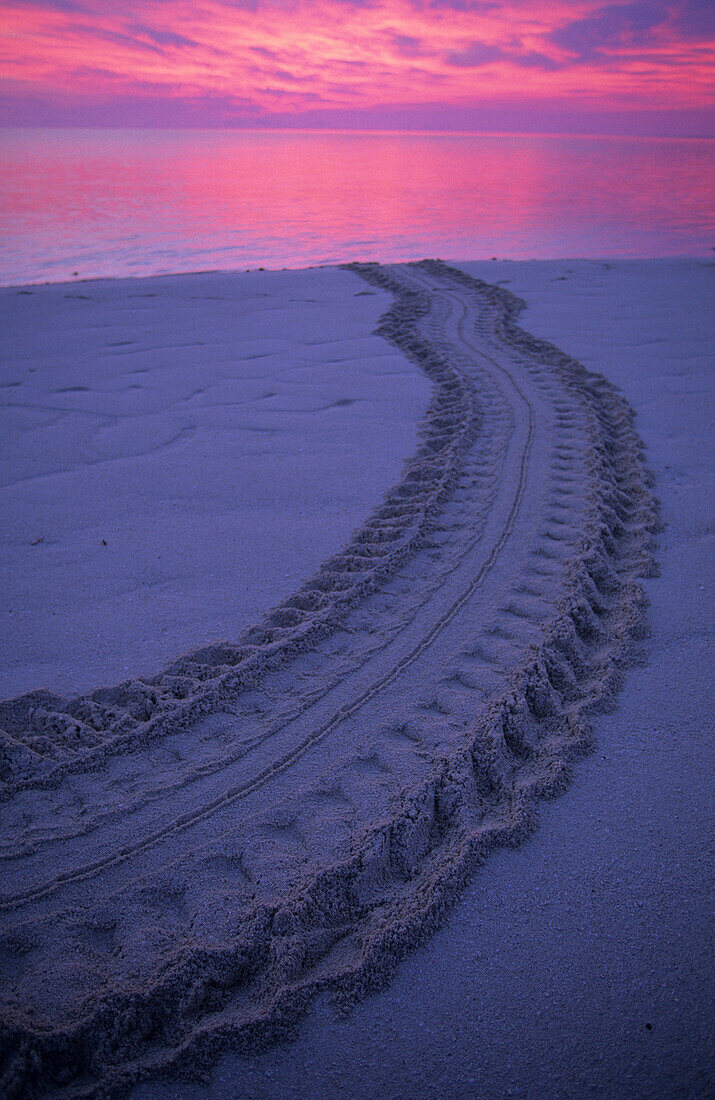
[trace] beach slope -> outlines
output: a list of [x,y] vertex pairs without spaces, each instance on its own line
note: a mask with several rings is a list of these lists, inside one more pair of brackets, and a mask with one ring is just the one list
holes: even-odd
[[346,1008],[385,984],[407,953],[440,927],[475,870],[490,852],[520,843],[534,831],[539,802],[565,790],[575,761],[591,749],[594,716],[609,705],[646,634],[641,578],[653,573],[658,514],[630,407],[609,380],[517,326],[522,303],[508,291],[438,262],[415,265],[354,267],[339,277],[392,295],[393,304],[380,323],[377,337],[423,371],[432,388],[416,448],[391,487],[346,543],[256,625],[220,645],[202,645],[151,674],[80,695],[32,692],[3,703],[3,947],[8,964],[2,1048],[6,1090],[121,1091],[146,1078],[191,1075],[214,1063],[227,1047],[247,1054],[290,1034],[317,996],[328,991]]

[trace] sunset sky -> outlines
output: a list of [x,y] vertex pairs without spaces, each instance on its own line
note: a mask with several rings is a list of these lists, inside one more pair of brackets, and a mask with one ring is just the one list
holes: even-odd
[[713,135],[715,0],[405,0],[0,0],[0,125],[119,125],[379,128],[553,131]]

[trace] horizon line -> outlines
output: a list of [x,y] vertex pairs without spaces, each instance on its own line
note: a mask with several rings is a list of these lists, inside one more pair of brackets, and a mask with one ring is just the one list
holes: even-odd
[[260,126],[246,125],[200,126],[137,124],[124,125],[116,123],[78,125],[67,123],[50,123],[30,122],[22,125],[0,124],[0,131],[68,130],[73,131],[138,131],[216,133],[245,133],[340,134],[432,136],[455,137],[537,137],[628,139],[676,141],[715,141],[715,133],[698,135],[662,134],[588,131],[580,130],[518,130],[440,129],[397,127]]

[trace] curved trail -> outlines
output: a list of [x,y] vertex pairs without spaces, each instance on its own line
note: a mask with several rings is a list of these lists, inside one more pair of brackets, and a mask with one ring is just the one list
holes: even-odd
[[643,596],[635,579],[650,567],[656,514],[629,409],[608,383],[516,328],[517,299],[436,262],[391,267],[353,266],[358,275],[395,293],[395,303],[377,330],[427,371],[435,384],[418,451],[395,486],[341,554],[239,641],[205,648],[177,660],[153,680],[137,680],[70,701],[39,692],[0,705],[5,788],[0,855],[4,1005],[0,1055],[6,1093],[105,1094],[154,1074],[186,1073],[215,1059],[226,1046],[248,1049],[286,1035],[320,989],[329,988],[347,1005],[387,979],[405,952],[437,926],[468,874],[496,844],[516,843],[533,827],[536,801],[563,788],[573,759],[588,748],[588,712],[612,694],[633,641],[642,631]]

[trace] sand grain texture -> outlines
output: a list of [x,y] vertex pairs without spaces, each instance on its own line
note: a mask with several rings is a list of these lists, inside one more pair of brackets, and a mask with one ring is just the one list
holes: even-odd
[[641,577],[651,573],[658,516],[631,410],[611,384],[515,324],[522,303],[507,292],[435,261],[414,265],[352,267],[354,274],[395,296],[377,332],[425,370],[434,388],[417,447],[402,476],[343,550],[236,642],[204,647],[170,663],[160,674],[73,698],[33,693],[2,704],[4,768],[2,895],[5,1007],[0,1051],[7,1094],[118,1094],[144,1079],[195,1074],[228,1049],[250,1052],[288,1036],[320,991],[329,991],[347,1008],[387,982],[402,958],[441,925],[470,876],[492,849],[517,844],[533,831],[539,801],[563,791],[575,760],[590,749],[590,716],[609,704],[645,630]]

